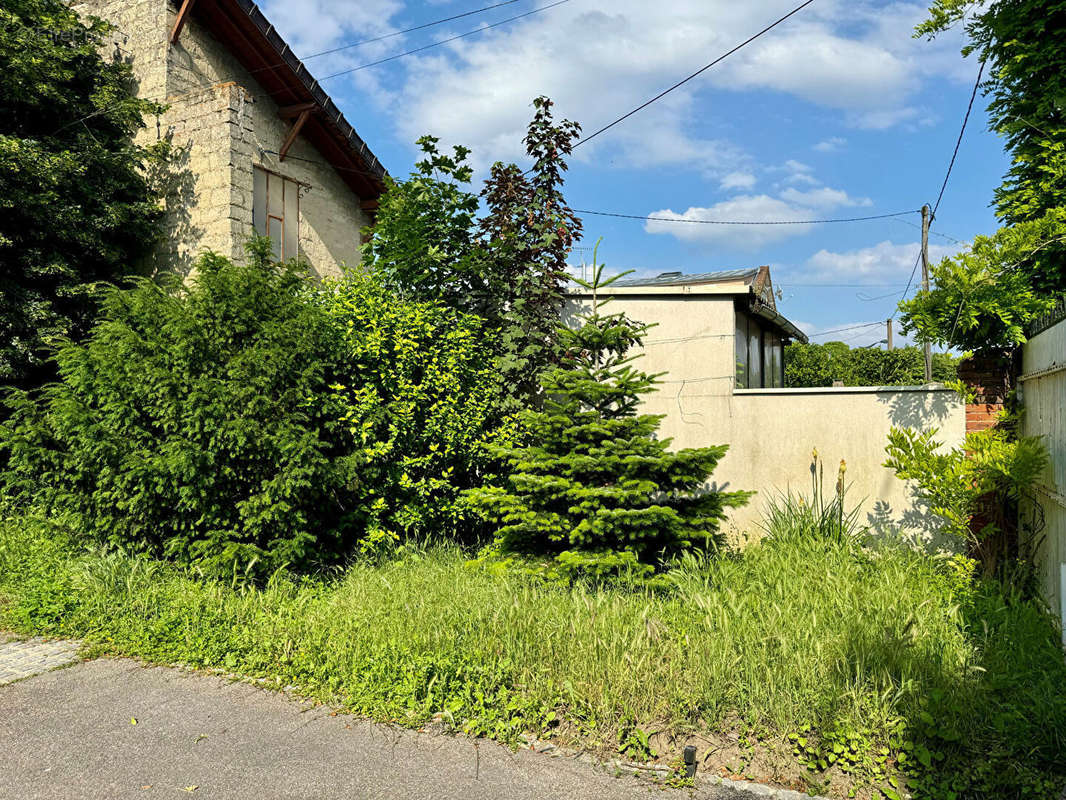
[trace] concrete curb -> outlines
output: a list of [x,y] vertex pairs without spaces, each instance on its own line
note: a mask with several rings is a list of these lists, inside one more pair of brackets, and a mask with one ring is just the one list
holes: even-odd
[[[523,734],[519,737],[522,742],[522,748],[553,757],[565,757],[588,763],[618,774],[625,774],[655,780],[667,779],[674,775],[674,770],[664,765],[656,764],[645,764],[617,759],[602,761],[582,750],[560,747],[550,742],[537,739],[529,734]],[[783,788],[779,788],[759,783],[746,781],[738,781],[716,776],[696,773],[696,788],[703,786],[721,786],[728,789],[749,794],[754,797],[767,798],[774,800],[832,800],[826,797]]]

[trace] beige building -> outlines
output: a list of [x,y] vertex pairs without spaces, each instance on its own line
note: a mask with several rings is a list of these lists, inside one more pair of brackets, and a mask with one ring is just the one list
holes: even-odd
[[[966,408],[955,392],[938,385],[919,387],[834,387],[803,389],[784,389],[784,346],[791,341],[806,341],[806,336],[778,311],[768,267],[693,275],[666,273],[650,279],[623,279],[600,291],[612,299],[605,311],[624,312],[633,319],[652,324],[637,366],[650,373],[664,373],[658,390],[644,398],[643,411],[665,415],[659,432],[677,448],[727,444],[730,449],[711,478],[718,488],[758,491],[749,505],[731,513],[729,528],[734,538],[759,537],[767,499],[789,490],[811,495],[812,451],[816,449],[824,466],[826,491],[831,494],[840,460],[846,460],[849,504],[860,506],[862,521],[876,534],[937,541],[938,520],[914,501],[908,486],[883,466],[888,433],[892,427],[936,428],[947,445],[960,445],[965,434]],[[592,302],[586,289],[572,289],[566,313],[568,319]]]
[[114,24],[114,55],[132,63],[139,96],[170,106],[141,133],[142,141],[169,140],[174,158],[165,184],[168,236],[162,252],[164,265],[187,273],[197,255],[207,248],[240,259],[244,242],[255,231],[271,237],[278,257],[302,256],[319,275],[338,274],[342,265],[356,265],[360,259],[361,231],[369,222],[384,187],[385,170],[357,133],[251,0],[96,0],[82,0],[71,5],[80,14],[98,16]]

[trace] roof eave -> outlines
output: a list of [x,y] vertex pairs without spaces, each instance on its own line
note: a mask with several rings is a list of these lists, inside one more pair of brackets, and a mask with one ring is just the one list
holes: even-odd
[[[385,190],[387,173],[384,167],[305,66],[277,32],[253,0],[216,0],[216,3],[197,3],[193,13],[225,41],[229,31],[218,29],[233,25],[237,33],[227,43],[244,66],[257,75],[257,80],[280,106],[313,101],[316,109],[303,133],[316,147],[355,193],[364,201],[375,201]],[[254,58],[263,63],[250,63]],[[255,53],[245,52],[250,47]]]

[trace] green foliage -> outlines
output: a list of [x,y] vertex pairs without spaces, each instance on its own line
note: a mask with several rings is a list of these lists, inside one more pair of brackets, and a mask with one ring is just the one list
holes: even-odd
[[113,29],[99,20],[83,21],[60,0],[7,0],[0,9],[0,384],[32,387],[50,376],[45,347],[58,337],[81,336],[87,331],[102,293],[101,282],[113,281],[134,271],[140,258],[150,250],[159,235],[160,208],[149,188],[143,168],[160,154],[132,144],[132,136],[143,126],[142,115],[160,111],[160,107],[132,97],[132,70],[122,59],[103,60],[99,50]]
[[494,448],[503,465],[503,481],[467,493],[471,506],[497,527],[497,543],[503,551],[552,558],[560,573],[603,576],[651,566],[693,548],[713,549],[718,541],[717,531],[726,508],[744,503],[749,493],[706,490],[702,487],[726,450],[726,446],[669,451],[669,442],[655,439],[661,416],[636,414],[641,396],[654,390],[655,377],[634,368],[628,350],[641,342],[648,328],[619,314],[600,313],[606,301],[597,299],[596,292],[618,278],[602,281],[602,264],[587,287],[593,291],[593,307],[582,316],[580,328],[559,330],[564,352],[560,365],[544,377],[545,408],[519,414],[526,438],[518,444]]
[[999,218],[1009,226],[990,237],[976,237],[971,252],[946,260],[933,270],[934,291],[920,294],[903,304],[905,328],[917,331],[921,340],[941,342],[973,351],[1004,351],[1024,342],[1026,324],[1049,308],[1066,290],[1066,123],[1061,109],[1066,86],[1062,65],[1066,52],[1066,6],[1059,0],[994,0],[986,4],[965,0],[933,0],[929,18],[916,29],[916,35],[932,37],[964,21],[968,41],[963,51],[987,62],[983,90],[989,98],[990,127],[1003,137],[1012,164],[994,199]]
[[525,172],[513,164],[495,163],[481,193],[487,207],[485,216],[475,223],[478,197],[467,189],[472,173],[466,162],[469,150],[457,146],[452,157],[439,153],[434,136],[418,140],[424,156],[406,182],[391,183],[381,201],[373,236],[364,249],[364,264],[381,273],[393,290],[413,299],[438,302],[486,320],[486,342],[496,357],[494,372],[498,378],[497,417],[501,419],[539,401],[540,376],[558,357],[557,327],[563,304],[568,252],[581,233],[581,222],[566,204],[561,191],[566,162],[579,131],[577,123],[553,121],[550,100],[542,96],[534,100],[535,114],[523,142],[534,166]]
[[[455,550],[414,551],[380,566],[360,562],[330,580],[295,579],[281,572],[259,588],[205,580],[195,571],[124,554],[72,551],[61,525],[21,516],[0,520],[0,626],[29,634],[83,637],[93,651],[245,674],[364,716],[419,728],[439,713],[450,727],[513,742],[526,731],[611,757],[639,730],[663,732],[647,744],[667,763],[690,734],[729,735],[738,719],[748,746],[761,750],[791,733],[806,739],[800,756],[814,761],[813,784],[846,767],[844,786],[908,784],[919,798],[1054,798],[1066,775],[1066,671],[1055,627],[1041,607],[988,582],[971,583],[966,559],[938,560],[899,548],[869,552],[824,541],[765,542],[729,559],[683,559],[670,593],[626,588],[547,585],[518,571],[471,565]],[[700,752],[701,774],[717,771],[719,755]]]
[[[1060,0],[995,0],[984,5],[968,0],[933,0],[929,19],[917,27],[915,35],[932,37],[964,20],[968,41],[963,54],[974,54],[988,63],[984,91],[990,99],[988,107],[992,129],[1004,137],[1013,161],[1004,183],[996,192],[996,205],[999,217],[1009,224],[1035,220],[1066,205],[1066,156],[1062,147],[1066,137],[1066,122],[1062,115],[1062,99],[1066,94],[1066,79],[1060,66],[1066,54],[1066,5]],[[1055,254],[1049,253],[1044,266],[1052,271],[1045,276],[1060,289],[1066,284],[1061,265],[1062,248]]]
[[824,489],[824,468],[818,453],[814,449],[810,466],[811,478],[811,491],[810,498],[790,490],[771,499],[765,508],[763,525],[768,538],[782,541],[803,540],[829,541],[841,544],[858,543],[867,531],[859,526],[860,507],[847,508],[846,462],[841,459],[833,495],[827,500]]
[[[924,383],[924,357],[920,347],[905,347],[888,351],[875,348],[852,348],[841,342],[828,342],[821,344],[794,342],[785,347],[785,385],[790,388],[832,386],[835,381],[842,381],[845,386],[875,386],[920,385]],[[956,379],[958,359],[949,353],[933,353],[933,381],[948,383]]]
[[457,145],[452,156],[441,154],[437,148],[438,138],[425,136],[418,140],[423,156],[407,180],[400,183],[387,178],[387,189],[380,199],[372,236],[363,248],[363,264],[378,272],[392,290],[419,301],[438,301],[453,308],[473,312],[483,312],[487,291],[484,261],[474,237],[474,224],[479,198],[463,188],[471,180],[472,170],[465,162],[470,151]]
[[340,337],[329,355],[335,365],[328,395],[322,400],[324,413],[338,420],[341,428],[328,434],[345,443],[347,477],[344,503],[357,516],[357,529],[365,531],[362,549],[381,549],[379,545],[402,540],[457,536],[467,532],[456,502],[457,490],[475,483],[484,460],[483,441],[506,436],[506,431],[488,431],[494,412],[495,384],[491,355],[484,350],[482,323],[476,318],[431,304],[399,300],[387,285],[374,276],[355,271],[320,295]]
[[1003,352],[1025,343],[1027,323],[1054,307],[1056,295],[1066,289],[1066,280],[1057,286],[1044,286],[1034,276],[1043,275],[1043,256],[1066,240],[1066,209],[1049,213],[1040,219],[1002,228],[990,237],[976,236],[970,250],[936,264],[931,269],[932,289],[928,292],[921,292],[900,304],[904,332],[914,331],[919,339],[978,352]]
[[208,253],[188,285],[161,286],[142,279],[133,289],[108,292],[101,317],[84,344],[65,343],[56,354],[60,381],[37,394],[13,393],[11,420],[0,428],[0,446],[10,461],[0,477],[6,495],[71,515],[78,529],[90,538],[198,565],[210,573],[267,572],[284,565],[302,569],[348,553],[358,544],[377,551],[400,537],[449,532],[455,494],[470,469],[487,403],[476,321],[430,306],[403,303],[363,276],[318,290],[302,266],[271,264],[268,242],[256,239],[245,266]]
[[526,173],[514,165],[494,164],[482,194],[488,209],[479,226],[487,257],[495,278],[502,351],[498,366],[503,385],[509,388],[502,411],[519,412],[538,400],[542,375],[559,357],[559,320],[564,304],[564,288],[569,279],[566,269],[571,246],[581,238],[582,223],[562,196],[563,174],[568,168],[566,161],[581,130],[573,121],[554,122],[551,99],[542,96],[534,99],[535,114],[524,139],[527,154],[535,163]]
[[[1049,452],[1038,437],[1013,437],[1008,430],[997,428],[967,434],[963,448],[946,449],[936,439],[937,429],[926,431],[893,428],[889,435],[885,466],[894,470],[899,478],[911,481],[917,498],[944,522],[944,532],[966,542],[981,559],[987,574],[997,574],[1012,557],[1030,561],[1035,555],[1037,529],[1017,531],[1017,511],[1021,498],[1033,499],[1032,488],[1049,464]],[[1024,534],[1019,542],[1015,540],[1018,533]]]

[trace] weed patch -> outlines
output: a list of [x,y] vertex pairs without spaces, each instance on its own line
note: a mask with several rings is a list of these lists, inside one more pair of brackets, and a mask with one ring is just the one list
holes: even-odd
[[1054,629],[1041,609],[988,583],[970,584],[946,563],[903,551],[863,552],[852,547],[818,541],[757,544],[738,556],[686,561],[673,575],[671,591],[552,585],[522,572],[488,568],[452,548],[415,553],[383,565],[356,564],[330,578],[298,578],[279,573],[260,587],[205,579],[189,569],[124,554],[73,550],[58,525],[20,518],[0,525],[0,626],[23,632],[81,637],[103,652],[241,673],[375,719],[419,727],[435,719],[453,728],[515,744],[525,732],[618,757],[674,763],[686,743],[698,743],[701,773],[720,771],[864,796],[948,798],[1048,798],[1066,773],[1066,672]]

